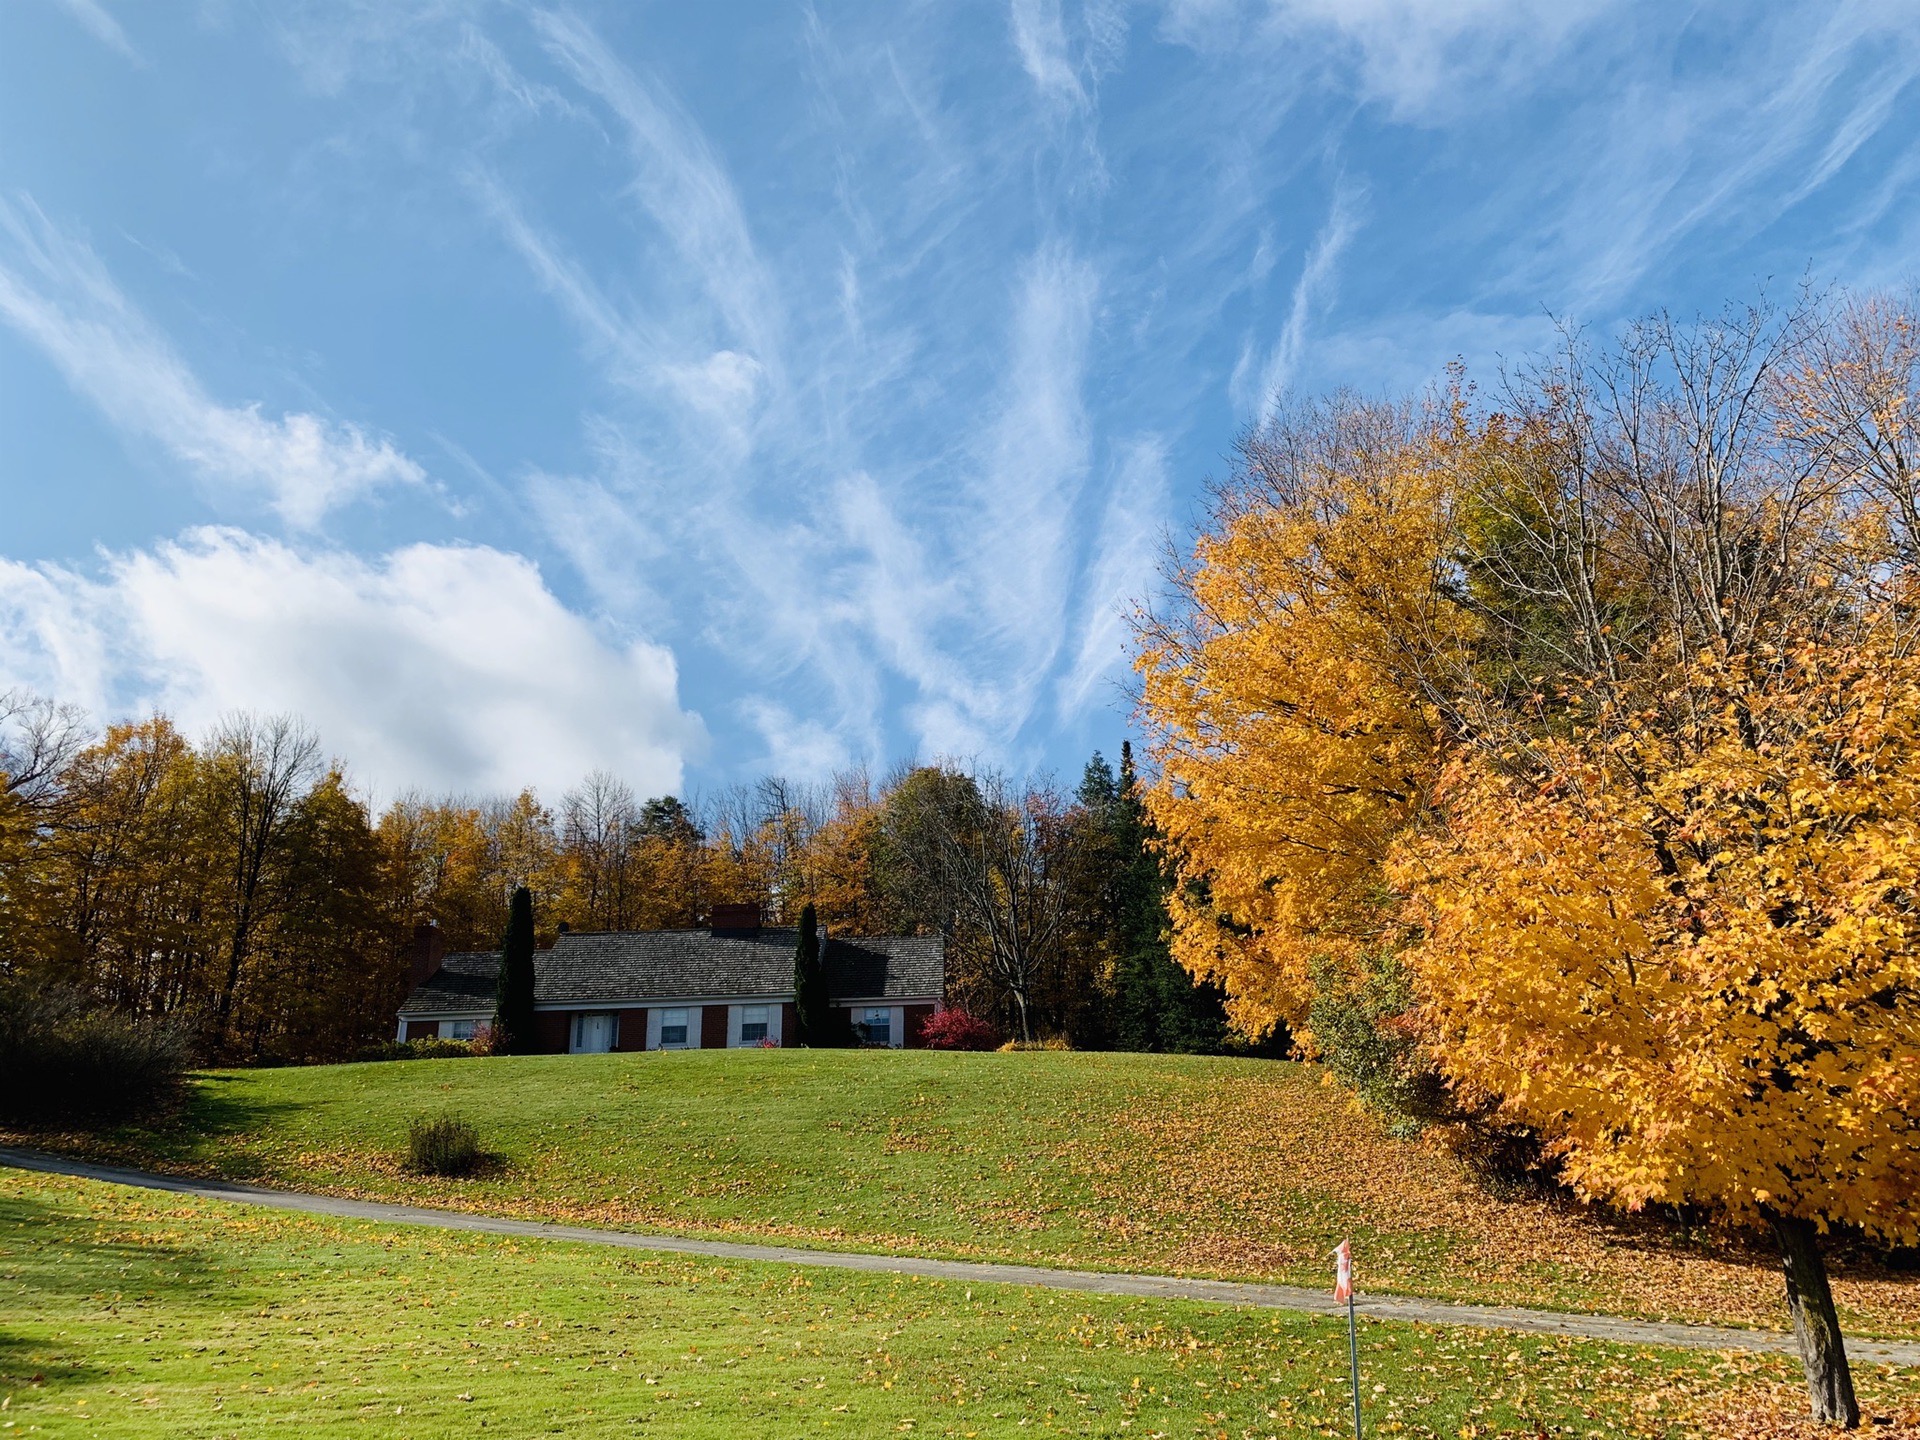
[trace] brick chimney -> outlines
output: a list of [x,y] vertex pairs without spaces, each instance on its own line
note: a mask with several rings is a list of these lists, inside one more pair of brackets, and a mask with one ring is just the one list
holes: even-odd
[[712,910],[710,922],[711,931],[715,934],[728,933],[757,933],[762,927],[762,912],[758,903],[742,904],[716,904]]
[[410,983],[413,988],[417,988],[440,970],[446,950],[443,938],[436,923],[430,921],[419,924],[415,929],[410,968]]

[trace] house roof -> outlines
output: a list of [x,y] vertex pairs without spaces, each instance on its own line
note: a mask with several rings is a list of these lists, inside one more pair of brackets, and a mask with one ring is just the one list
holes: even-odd
[[401,1013],[460,1011],[491,1011],[495,1005],[500,958],[498,952],[453,952],[443,956],[440,968],[411,993],[401,1007]]
[[[765,928],[755,931],[674,930],[626,932],[571,932],[561,935],[553,948],[535,955],[535,1004],[635,1005],[668,1000],[786,998],[793,994],[793,963],[799,932],[790,928]],[[835,1000],[938,999],[944,988],[944,940],[940,937],[829,937],[823,959],[829,996]],[[400,1009],[403,1015],[491,1009],[499,964],[496,952],[462,952],[446,955],[440,970],[412,992]]]

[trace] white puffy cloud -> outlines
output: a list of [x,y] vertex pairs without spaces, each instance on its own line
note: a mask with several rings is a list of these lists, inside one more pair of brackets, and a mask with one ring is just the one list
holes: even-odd
[[274,420],[255,407],[216,404],[186,362],[121,291],[88,245],[56,228],[29,198],[14,206],[0,200],[0,318],[41,349],[71,385],[121,429],[158,442],[203,479],[221,489],[260,494],[288,524],[311,530],[330,510],[384,487],[424,483],[425,471],[385,439],[371,437],[359,427],[296,411]]
[[203,528],[152,548],[107,556],[100,575],[0,560],[0,685],[22,684],[86,704],[101,716],[159,707],[194,732],[232,708],[298,713],[382,800],[410,787],[433,791],[511,791],[529,783],[553,797],[592,768],[612,769],[645,795],[679,790],[684,758],[704,740],[701,722],[678,706],[676,661],[667,649],[647,643],[611,644],[547,589],[535,565],[522,557],[483,547],[417,544],[371,560],[336,551],[308,552],[229,528]]

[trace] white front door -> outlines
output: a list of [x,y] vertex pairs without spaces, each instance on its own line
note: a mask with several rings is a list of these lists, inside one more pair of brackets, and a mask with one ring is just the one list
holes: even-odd
[[617,1016],[605,1013],[581,1013],[574,1017],[571,1049],[575,1053],[603,1053],[611,1051],[614,1045]]

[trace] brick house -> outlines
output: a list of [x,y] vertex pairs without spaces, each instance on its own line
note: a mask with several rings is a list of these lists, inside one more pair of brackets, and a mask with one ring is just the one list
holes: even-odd
[[[713,926],[704,929],[624,932],[564,932],[535,958],[535,1028],[541,1052],[554,1053],[745,1047],[784,1043],[798,1031],[792,982],[798,930],[761,926],[755,907],[717,907]],[[823,964],[830,1005],[848,1011],[856,1036],[869,1045],[918,1047],[920,1027],[940,1004],[944,986],[944,941],[939,937],[839,937],[822,934]],[[414,987],[399,1010],[398,1039],[468,1038],[493,1015],[499,962],[496,951],[439,953],[437,930],[424,926],[414,964]]]

